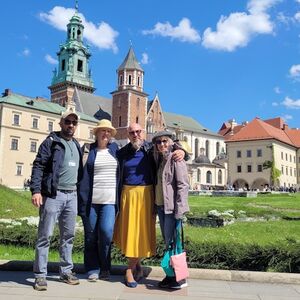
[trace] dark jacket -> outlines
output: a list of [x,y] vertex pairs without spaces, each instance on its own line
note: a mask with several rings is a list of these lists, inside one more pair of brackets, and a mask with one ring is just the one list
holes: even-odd
[[[94,176],[94,165],[97,153],[97,142],[90,144],[88,157],[84,167],[83,175],[82,179],[79,184],[78,203],[78,215],[84,217],[88,217],[90,213],[91,203],[92,203]],[[113,157],[117,158],[118,145],[114,142],[107,145],[109,152]],[[120,169],[118,164],[117,172],[116,201],[116,213],[119,209],[119,199],[118,186],[120,175]]]
[[[59,180],[60,169],[64,159],[65,152],[65,148],[63,144],[60,140],[60,132],[51,132],[48,137],[44,140],[40,146],[36,157],[33,163],[30,186],[31,194],[40,193],[44,196],[51,197],[51,198],[56,197],[57,193],[57,188]],[[83,168],[82,167],[82,155],[79,143],[76,139],[73,139],[77,147],[79,154],[80,161],[79,162],[79,167],[78,171],[77,182],[81,180]]]

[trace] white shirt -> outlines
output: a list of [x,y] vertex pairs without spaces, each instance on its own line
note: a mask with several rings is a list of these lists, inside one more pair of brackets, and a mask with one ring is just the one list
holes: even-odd
[[116,180],[117,166],[117,162],[115,158],[109,153],[108,149],[98,149],[94,165],[94,176],[93,189],[92,204],[116,204],[116,186],[117,182]]

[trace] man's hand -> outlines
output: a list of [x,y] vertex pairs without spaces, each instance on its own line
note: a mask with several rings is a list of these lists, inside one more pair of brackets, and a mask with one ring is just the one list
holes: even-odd
[[185,153],[183,150],[177,149],[179,150],[175,150],[172,155],[172,157],[174,160],[175,161],[182,161],[184,159]]
[[43,203],[43,198],[41,194],[42,193],[36,193],[32,195],[32,204],[37,207],[40,207]]

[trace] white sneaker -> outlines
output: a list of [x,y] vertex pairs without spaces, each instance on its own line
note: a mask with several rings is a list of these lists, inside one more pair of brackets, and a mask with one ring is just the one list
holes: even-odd
[[98,273],[91,273],[90,275],[89,273],[87,280],[90,282],[96,282],[97,281],[99,277]]

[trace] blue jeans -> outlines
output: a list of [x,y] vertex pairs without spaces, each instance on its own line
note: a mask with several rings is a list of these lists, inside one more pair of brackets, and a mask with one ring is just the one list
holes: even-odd
[[99,273],[101,268],[101,271],[110,271],[111,265],[111,245],[115,220],[115,205],[111,204],[92,204],[91,207],[89,217],[82,217],[84,228],[85,237],[84,254],[84,261],[85,269],[88,274],[95,273]]
[[77,193],[76,191],[69,193],[63,193],[58,190],[56,198],[43,197],[43,204],[40,208],[39,212],[40,216],[38,230],[38,236],[36,244],[35,259],[33,269],[36,278],[39,277],[45,277],[47,274],[48,252],[49,252],[50,240],[53,234],[54,227],[57,221],[58,221],[60,236],[60,245],[59,249],[60,259],[60,264],[59,271],[61,275],[71,273],[73,268],[72,255],[73,242],[75,233],[75,229],[77,212]]
[[159,219],[160,226],[162,235],[165,242],[166,248],[167,249],[172,242],[173,242],[175,229],[178,224],[178,220],[175,219],[174,213],[172,214],[165,214],[164,210],[164,206],[156,206]]

